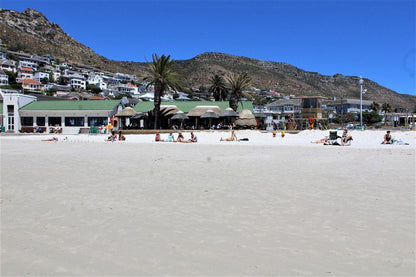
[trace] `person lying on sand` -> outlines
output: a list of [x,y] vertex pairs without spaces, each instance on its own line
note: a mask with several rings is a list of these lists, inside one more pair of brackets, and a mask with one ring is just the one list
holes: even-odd
[[237,141],[237,137],[234,130],[232,130],[231,135],[231,137],[229,138],[224,139],[221,137],[220,141]]
[[328,143],[328,138],[326,135],[326,137],[316,141],[311,141],[311,143],[319,144],[320,143]]
[[49,139],[45,139],[41,141],[58,141],[58,138],[57,137],[53,137]]

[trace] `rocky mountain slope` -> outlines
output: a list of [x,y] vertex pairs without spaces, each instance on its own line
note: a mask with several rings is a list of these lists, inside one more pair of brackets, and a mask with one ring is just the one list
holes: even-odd
[[[297,96],[308,95],[321,95],[329,98],[336,97],[342,97],[359,98],[360,90],[357,76],[345,76],[338,74],[331,76],[322,75],[316,72],[309,72],[285,63],[272,62],[218,53],[204,53],[188,60],[179,60],[176,64],[179,71],[188,78],[186,86],[209,86],[209,78],[215,74],[226,75],[235,72],[247,72],[252,78],[254,87],[268,90],[272,89],[283,94],[293,94]],[[41,13],[32,9],[28,9],[21,13],[10,10],[0,9],[0,38],[9,50],[19,50],[35,54],[50,54],[60,60],[67,60],[77,64],[101,70],[134,74],[141,76],[146,68],[146,63],[128,62],[110,60],[97,54],[91,49],[73,39],[56,24],[51,22]],[[395,108],[414,110],[416,103],[416,97],[411,95],[404,95],[382,86],[368,79],[364,79],[367,92],[363,98],[381,103],[388,102]]]

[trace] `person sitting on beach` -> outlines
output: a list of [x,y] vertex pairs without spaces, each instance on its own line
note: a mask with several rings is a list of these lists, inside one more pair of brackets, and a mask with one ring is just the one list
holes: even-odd
[[53,137],[49,139],[45,139],[41,141],[58,141],[58,138],[57,137]]
[[167,140],[167,142],[174,142],[175,141],[174,137],[172,133],[169,133]]
[[177,140],[175,141],[180,142],[185,142],[184,135],[183,137],[182,133],[179,133],[178,136]]
[[116,131],[112,131],[110,136],[108,137],[107,141],[112,141],[112,142],[117,140],[117,136],[115,132]]
[[125,141],[126,139],[124,135],[123,135],[121,131],[119,131],[119,133],[118,140],[121,141]]
[[224,139],[221,137],[220,141],[237,141],[237,137],[234,130],[232,130],[231,135],[231,137],[229,138]]
[[155,140],[157,142],[162,142],[165,140],[161,139],[160,135],[160,131],[156,131]]
[[348,142],[352,140],[353,140],[353,139],[350,133],[349,133],[347,128],[345,128],[342,135],[341,140],[341,145],[343,146]]
[[387,131],[385,135],[384,136],[384,140],[383,144],[393,144],[393,140],[391,136],[390,131]]
[[193,134],[195,133],[191,132],[191,139],[187,140],[190,142],[195,143],[197,142],[197,136]]

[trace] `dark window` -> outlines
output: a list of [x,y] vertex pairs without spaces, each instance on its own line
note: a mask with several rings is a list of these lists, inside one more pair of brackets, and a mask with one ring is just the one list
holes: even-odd
[[49,117],[49,125],[55,126],[56,125],[61,126],[61,117]]
[[21,125],[24,126],[33,126],[33,117],[21,117]]
[[36,122],[37,126],[45,126],[45,117],[37,117]]
[[107,125],[108,121],[108,118],[106,117],[88,117],[88,126],[96,126]]
[[13,114],[14,112],[14,105],[7,105],[8,114]]
[[67,127],[74,126],[84,126],[84,117],[65,117],[65,126],[69,126]]

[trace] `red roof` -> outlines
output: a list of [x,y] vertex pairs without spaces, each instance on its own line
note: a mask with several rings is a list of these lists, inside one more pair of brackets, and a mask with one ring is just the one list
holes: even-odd
[[127,83],[127,85],[133,88],[137,88],[138,87],[130,83]]
[[32,68],[24,67],[20,67],[21,70],[26,71],[31,71],[32,73],[33,69]]
[[107,98],[103,96],[102,96],[93,96],[88,99],[93,100],[102,100]]
[[43,85],[43,84],[35,80],[31,79],[25,79],[21,80],[22,83],[27,84]]

